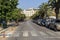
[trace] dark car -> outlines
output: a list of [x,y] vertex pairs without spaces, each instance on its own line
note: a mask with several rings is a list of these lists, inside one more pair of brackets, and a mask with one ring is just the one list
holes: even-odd
[[34,20],[32,20],[32,22],[37,23],[37,21],[38,19]]
[[42,19],[40,23],[42,26],[45,26],[46,19]]
[[53,19],[49,25],[49,28],[56,30],[54,31],[60,30],[60,20],[59,19],[55,19],[54,21]]
[[46,19],[36,19],[38,20],[33,20],[33,22],[37,24],[42,26],[45,25]]

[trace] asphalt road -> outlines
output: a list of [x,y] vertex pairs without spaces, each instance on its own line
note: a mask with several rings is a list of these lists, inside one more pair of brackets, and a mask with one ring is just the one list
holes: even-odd
[[60,32],[58,31],[56,32],[45,27],[40,26],[30,21],[25,21],[27,22],[20,23],[19,27],[18,27],[12,37],[10,37],[6,40],[60,40]]

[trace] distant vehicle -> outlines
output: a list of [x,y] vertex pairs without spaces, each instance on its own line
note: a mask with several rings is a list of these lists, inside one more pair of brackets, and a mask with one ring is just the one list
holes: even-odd
[[32,20],[32,22],[37,23],[37,20]]
[[51,28],[55,30],[55,31],[60,30],[60,20],[59,19],[55,19],[54,21],[53,19],[49,25],[49,28]]

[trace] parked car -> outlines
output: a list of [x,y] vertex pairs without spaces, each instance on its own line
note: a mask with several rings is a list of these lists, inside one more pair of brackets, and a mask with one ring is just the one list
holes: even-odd
[[45,26],[46,19],[42,19],[41,24],[43,26]]
[[59,19],[55,19],[54,21],[53,19],[49,25],[48,24],[49,28],[56,30],[54,31],[60,30],[60,20]]
[[37,25],[41,25],[41,23],[42,19],[38,19],[37,23],[39,24]]
[[34,20],[32,20],[32,22],[37,23],[37,21],[38,19]]
[[45,24],[46,27],[48,27],[48,26],[51,22],[53,19],[46,19]]
[[38,24],[42,26],[44,26],[46,21],[46,19],[38,19]]
[[39,25],[41,25],[41,23],[43,19],[35,19],[37,20],[32,20],[33,22]]

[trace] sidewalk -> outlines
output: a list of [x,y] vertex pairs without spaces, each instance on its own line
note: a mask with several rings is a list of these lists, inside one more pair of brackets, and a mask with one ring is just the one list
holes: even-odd
[[[18,27],[10,27],[1,31],[0,32],[0,38],[1,40],[5,40],[9,37],[11,37],[11,36],[15,31],[17,28]],[[4,36],[3,37],[3,35],[4,35]]]
[[4,28],[0,27],[0,31]]

